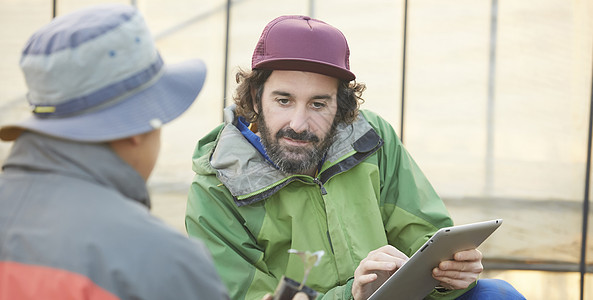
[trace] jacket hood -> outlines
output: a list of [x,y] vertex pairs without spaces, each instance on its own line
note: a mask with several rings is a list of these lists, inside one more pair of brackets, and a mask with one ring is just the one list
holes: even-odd
[[36,172],[61,175],[78,178],[99,184],[108,188],[116,190],[125,196],[141,203],[150,208],[150,200],[145,181],[138,172],[125,162],[105,143],[82,143],[59,139],[32,132],[24,132],[14,144],[9,155],[2,168],[5,172],[23,170],[30,172]]

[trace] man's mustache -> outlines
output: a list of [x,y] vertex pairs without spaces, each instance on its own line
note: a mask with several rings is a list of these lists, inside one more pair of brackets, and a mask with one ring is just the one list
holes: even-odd
[[289,138],[294,140],[312,142],[319,142],[319,138],[314,134],[308,131],[304,131],[300,133],[295,132],[293,129],[289,128],[286,128],[279,130],[276,135],[276,139],[279,139],[283,137]]

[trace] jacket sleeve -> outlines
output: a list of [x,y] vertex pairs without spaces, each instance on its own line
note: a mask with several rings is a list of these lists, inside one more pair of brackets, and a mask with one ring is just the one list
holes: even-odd
[[[365,111],[364,116],[383,139],[384,143],[378,154],[378,162],[381,173],[381,197],[380,201],[388,242],[406,254],[409,257],[426,242],[439,228],[452,226],[453,222],[443,202],[419,167],[403,145],[390,124],[374,113]],[[426,299],[454,299],[462,294],[465,290],[450,291],[441,293],[435,290]]]
[[410,257],[422,244],[440,228],[449,226],[453,223],[443,202],[437,194],[428,180],[401,142],[390,124],[375,114],[365,111],[365,116],[384,141],[384,144],[378,152],[378,162],[381,179],[381,193],[380,206],[382,207],[383,219],[389,243]]

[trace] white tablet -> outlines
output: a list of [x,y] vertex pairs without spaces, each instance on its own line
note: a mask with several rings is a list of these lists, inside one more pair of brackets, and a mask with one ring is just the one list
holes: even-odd
[[416,299],[423,299],[440,283],[432,277],[432,271],[441,261],[450,260],[456,252],[472,249],[476,248],[498,228],[502,223],[502,218],[488,221],[442,228],[435,233],[422,247],[411,256],[409,260],[372,294],[369,300]]

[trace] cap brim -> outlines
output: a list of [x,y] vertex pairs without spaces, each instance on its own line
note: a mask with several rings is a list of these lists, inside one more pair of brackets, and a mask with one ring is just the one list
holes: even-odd
[[162,123],[168,123],[183,113],[195,100],[204,83],[206,74],[206,66],[202,60],[192,60],[181,63],[166,65],[163,75],[151,86],[107,108],[89,113],[63,118],[38,118],[33,116],[21,122],[4,126],[0,130],[0,139],[7,141],[15,140],[23,130],[29,130],[64,139],[86,142],[100,142],[109,141],[144,133],[155,129],[155,124]]
[[354,80],[356,77],[351,71],[336,65],[329,64],[325,62],[301,58],[289,59],[284,58],[280,59],[271,59],[263,60],[252,67],[253,69],[276,70],[281,70],[302,71],[316,73],[348,81]]

